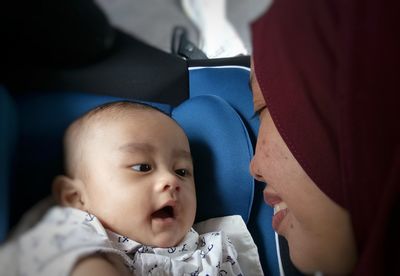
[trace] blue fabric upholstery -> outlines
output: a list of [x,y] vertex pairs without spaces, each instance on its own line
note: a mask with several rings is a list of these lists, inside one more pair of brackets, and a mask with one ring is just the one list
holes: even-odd
[[240,66],[222,66],[218,67],[198,67],[190,68],[189,80],[190,90],[190,97],[195,97],[201,95],[216,95],[222,98],[237,111],[248,129],[252,140],[254,142],[258,132],[258,126],[259,124],[258,117],[254,115],[252,99],[252,94],[249,88],[249,68]]
[[183,128],[188,136],[194,161],[198,205],[197,220],[204,220],[209,218],[236,214],[240,214],[245,222],[249,220],[253,197],[254,180],[249,173],[248,167],[253,151],[251,143],[246,129],[238,115],[229,104],[218,96],[206,95],[193,98],[188,100],[173,110],[172,115]]
[[[200,67],[190,68],[189,74],[190,96],[194,97],[202,95],[216,95],[223,99],[238,113],[247,129],[252,144],[255,145],[258,132],[259,121],[257,116],[254,116],[252,97],[249,85],[250,68],[239,66],[216,66],[214,67]],[[250,218],[247,225],[258,247],[260,256],[264,271],[268,275],[280,275],[279,269],[275,239],[275,234],[271,224],[273,213],[273,209],[264,203],[262,191],[265,185],[256,182]],[[249,164],[238,164],[238,166],[242,166],[247,175]],[[232,197],[233,201],[237,199],[237,194]],[[243,185],[248,185],[244,182]]]

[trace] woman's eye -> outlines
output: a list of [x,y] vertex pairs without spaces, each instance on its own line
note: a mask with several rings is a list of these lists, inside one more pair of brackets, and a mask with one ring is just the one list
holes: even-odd
[[188,170],[184,169],[179,169],[175,171],[176,174],[180,176],[184,177],[188,175]]
[[136,164],[131,167],[134,171],[143,172],[147,172],[151,170],[151,165],[147,164]]
[[250,118],[253,119],[257,117],[260,117],[263,110],[266,110],[266,106],[264,106],[255,111],[254,112],[253,116]]

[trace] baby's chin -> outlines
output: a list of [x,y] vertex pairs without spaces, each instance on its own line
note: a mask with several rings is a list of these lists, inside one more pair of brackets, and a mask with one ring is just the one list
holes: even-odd
[[[125,232],[125,234],[121,234],[136,242],[143,245],[148,246],[155,248],[167,248],[174,247],[178,245],[183,241],[185,237],[187,232],[183,233],[178,233],[178,231],[165,231],[165,232],[149,235],[145,233],[137,234],[139,233],[133,233]],[[117,231],[111,230],[117,233]]]
[[160,234],[158,237],[155,238],[151,244],[152,247],[161,248],[168,248],[177,246],[184,238],[184,236],[182,237],[177,237],[176,235],[172,236],[167,234],[167,235]]

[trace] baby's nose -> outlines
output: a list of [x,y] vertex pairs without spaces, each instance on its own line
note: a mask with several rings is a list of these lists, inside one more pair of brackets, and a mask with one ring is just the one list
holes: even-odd
[[179,191],[180,189],[180,181],[179,177],[174,174],[170,173],[166,173],[168,174],[163,175],[161,179],[160,180],[159,188],[160,188],[162,192],[171,191]]

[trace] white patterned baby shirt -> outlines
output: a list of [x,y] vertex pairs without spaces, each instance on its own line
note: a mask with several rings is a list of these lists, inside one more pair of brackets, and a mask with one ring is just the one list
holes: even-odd
[[228,237],[221,231],[199,235],[195,230],[191,229],[180,244],[175,247],[167,248],[154,248],[140,244],[128,238],[105,229],[95,216],[77,209],[65,207],[52,207],[44,218],[33,228],[20,237],[18,244],[20,253],[18,263],[19,274],[25,276],[35,275],[52,276],[68,276],[79,259],[89,255],[101,253],[113,258],[119,258],[129,269],[135,275],[243,275],[237,259],[237,252]]

